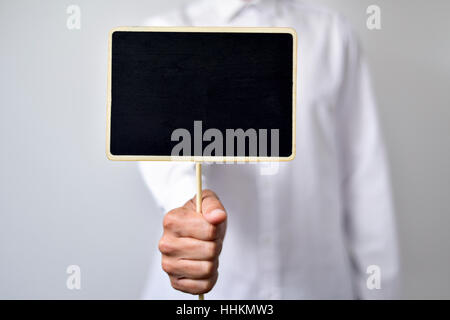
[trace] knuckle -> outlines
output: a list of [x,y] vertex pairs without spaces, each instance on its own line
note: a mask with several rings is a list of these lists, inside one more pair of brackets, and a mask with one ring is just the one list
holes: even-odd
[[170,241],[167,240],[166,237],[162,237],[160,241],[159,242],[158,246],[159,250],[162,254],[166,254],[167,255],[173,253],[174,249],[174,248],[170,242]]
[[174,209],[166,214],[163,220],[163,225],[164,229],[168,229],[169,230],[173,229],[176,224],[176,213]]
[[185,205],[184,208],[195,207],[196,203],[196,195],[194,195],[194,197],[189,200]]
[[166,273],[171,274],[173,273],[174,269],[172,263],[167,259],[163,257],[161,262],[162,268]]
[[210,196],[214,197],[218,199],[218,196],[217,195],[213,190],[209,189],[205,189],[203,192],[204,195],[206,196]]

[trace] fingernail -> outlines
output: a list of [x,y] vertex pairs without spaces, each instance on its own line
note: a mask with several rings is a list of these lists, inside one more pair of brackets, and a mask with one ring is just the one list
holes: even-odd
[[221,217],[226,213],[221,209],[215,209],[211,211],[207,214],[210,216],[215,218],[216,217]]

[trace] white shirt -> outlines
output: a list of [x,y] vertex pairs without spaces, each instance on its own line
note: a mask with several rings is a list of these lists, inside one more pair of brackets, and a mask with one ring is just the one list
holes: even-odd
[[[219,279],[212,291],[206,295],[206,299],[315,299],[396,298],[398,271],[398,254],[387,164],[376,113],[376,108],[366,65],[360,53],[357,42],[347,23],[335,13],[294,0],[265,0],[257,1],[225,0],[202,0],[192,2],[180,11],[150,19],[147,24],[157,26],[286,26],[295,28],[299,37],[298,56],[297,155],[293,162],[269,164],[212,164],[203,166],[204,185],[218,194],[228,212],[228,228],[220,258]],[[182,205],[195,195],[195,171],[193,163],[167,163],[148,162],[139,164],[146,183],[164,212]],[[160,266],[161,255],[155,250],[144,295],[147,299],[163,299],[167,298],[188,299],[197,297],[175,291]],[[366,269],[372,265],[379,266],[381,273],[381,289],[369,289],[366,282],[374,283]]]

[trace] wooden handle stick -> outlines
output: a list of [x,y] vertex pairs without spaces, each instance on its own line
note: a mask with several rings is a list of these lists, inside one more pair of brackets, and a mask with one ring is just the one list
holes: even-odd
[[[196,164],[196,181],[197,186],[196,205],[196,209],[198,213],[202,214],[202,181],[201,164],[202,163],[198,162]],[[199,296],[199,300],[204,300],[204,294],[200,294]]]

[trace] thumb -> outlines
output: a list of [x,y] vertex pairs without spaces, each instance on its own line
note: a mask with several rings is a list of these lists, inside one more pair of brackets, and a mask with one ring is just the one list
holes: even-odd
[[225,209],[215,193],[210,190],[204,190],[202,194],[202,213],[204,218],[211,224],[216,225],[223,223],[227,219],[227,215]]

